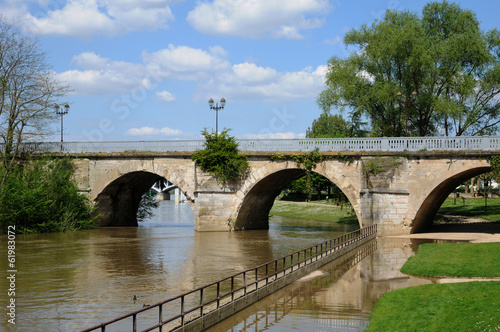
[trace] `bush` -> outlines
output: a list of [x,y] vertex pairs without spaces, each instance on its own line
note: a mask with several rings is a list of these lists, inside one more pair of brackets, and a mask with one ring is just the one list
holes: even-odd
[[238,145],[236,142],[234,137],[228,135],[228,129],[223,130],[220,134],[214,133],[208,133],[206,129],[201,133],[205,137],[204,150],[198,150],[192,155],[192,159],[200,166],[202,170],[209,173],[225,184],[230,180],[233,180],[246,175],[250,169],[246,156],[238,154]]
[[[44,159],[27,161],[18,164],[9,173],[4,184],[0,189],[0,217],[1,233],[5,232],[8,225],[16,225],[16,233],[32,233],[57,232],[97,227],[90,216],[93,209],[91,203],[87,197],[79,193],[76,184],[71,178],[73,171],[73,165],[69,159],[54,160]],[[6,170],[1,167],[0,174],[2,177]]]

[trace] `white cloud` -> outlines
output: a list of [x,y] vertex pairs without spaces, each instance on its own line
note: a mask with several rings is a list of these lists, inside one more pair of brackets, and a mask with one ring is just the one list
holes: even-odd
[[167,91],[160,91],[162,92],[157,92],[156,95],[157,96],[159,100],[167,102],[171,102],[176,100],[175,96],[171,93]]
[[[317,16],[323,16],[331,10],[332,6],[328,0],[255,0],[251,1],[243,0],[215,0],[211,2],[199,2],[195,8],[188,14],[187,20],[194,28],[203,33],[214,35],[230,35],[256,38],[263,37],[297,39],[302,37],[300,30],[317,28],[323,24],[323,19]],[[316,15],[310,18],[306,15]]]
[[301,138],[305,138],[305,134],[303,133],[299,133],[299,134],[291,132],[280,132],[276,133],[272,133],[252,134],[246,134],[241,137],[244,139],[286,139]]
[[337,36],[331,39],[327,39],[323,42],[326,44],[335,45],[341,45],[342,43],[343,42],[341,37],[337,35]]
[[[253,63],[247,62],[232,65],[225,57],[227,55],[224,49],[218,46],[212,47],[208,50],[197,49],[186,46],[177,46],[169,45],[168,48],[151,53],[142,53],[143,63],[134,63],[112,60],[91,52],[87,52],[74,56],[73,61],[77,69],[69,70],[59,74],[57,78],[71,85],[76,94],[87,95],[120,94],[153,89],[164,81],[183,81],[190,80],[196,82],[195,99],[202,100],[207,99],[215,93],[226,98],[245,100],[254,99],[280,103],[294,101],[300,99],[315,99],[324,88],[324,79],[327,69],[326,65],[315,68],[305,68],[299,71],[279,72],[273,68],[259,66]],[[158,90],[155,95],[162,101],[171,102],[176,100],[175,96],[169,91]]]
[[151,83],[148,77],[146,67],[142,64],[137,64],[120,61],[112,61],[108,58],[104,58],[92,52],[85,52],[73,57],[73,62],[80,68],[77,70],[69,70],[58,74],[58,79],[69,84],[76,94],[87,95],[96,95],[114,93],[116,94],[151,88]]
[[375,81],[375,77],[367,71],[364,70],[357,73],[357,76],[366,80],[370,82],[370,83],[374,83]]
[[132,128],[128,130],[123,134],[126,136],[181,136],[185,134],[180,130],[178,129],[173,129],[166,127],[161,128],[161,129],[150,127],[142,127],[140,128]]
[[71,0],[56,9],[49,3],[34,15],[28,9],[26,5],[21,5],[16,1],[4,3],[0,8],[2,13],[11,19],[22,23],[24,29],[39,35],[64,35],[84,37],[89,37],[96,34],[113,35],[121,34],[132,31],[145,30],[154,30],[168,27],[168,22],[174,19],[169,6],[171,0],[148,0],[144,1],[124,0]]
[[166,48],[153,53],[148,53],[144,52],[142,56],[144,62],[148,67],[151,72],[155,72],[158,76],[172,78],[182,80],[205,80],[209,78],[213,72],[218,72],[223,71],[230,67],[229,62],[220,56],[226,54],[225,50],[220,47],[212,47],[209,52],[199,49],[192,48],[187,46],[175,46],[171,44]]
[[276,79],[278,75],[277,71],[271,68],[267,67],[268,68],[259,67],[252,63],[245,63],[234,65],[232,67],[238,81],[253,83],[264,82],[268,82]]
[[72,61],[79,67],[87,69],[91,69],[100,70],[105,69],[110,63],[110,58],[104,58],[98,55],[93,52],[85,52],[80,54],[73,57]]
[[324,82],[327,66],[319,66],[314,70],[311,68],[306,68],[300,71],[280,73],[270,68],[259,67],[253,64],[244,63],[244,64],[233,66],[233,71],[225,73],[203,85],[200,85],[199,98],[204,98],[215,90],[220,95],[226,96],[226,99],[258,99],[270,102],[289,102],[301,99],[315,99],[320,92],[325,88]]

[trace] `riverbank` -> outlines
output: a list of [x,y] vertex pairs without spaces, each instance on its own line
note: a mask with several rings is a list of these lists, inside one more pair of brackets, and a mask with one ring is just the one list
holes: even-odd
[[331,202],[322,201],[306,202],[289,201],[275,200],[274,204],[270,212],[270,215],[276,215],[286,217],[310,220],[324,221],[351,224],[357,224],[358,222],[357,218],[354,212],[350,207],[345,205],[343,206],[337,205]]
[[[401,269],[402,273],[430,278],[437,278],[434,284],[412,287],[394,291],[386,294],[378,301],[370,317],[370,323],[365,331],[385,331],[389,330],[406,331],[415,331],[415,326],[419,326],[419,331],[493,331],[500,328],[500,282],[498,278],[500,274],[500,266],[497,262],[500,252],[500,243],[483,243],[479,244],[461,243],[432,243],[421,245],[416,256],[410,258]],[[443,275],[450,278],[444,278],[446,282],[441,282]]]
[[[492,222],[500,222],[500,198],[488,198],[486,201],[484,197],[468,197],[463,200],[462,197],[456,198],[448,197],[442,205],[437,214],[434,222],[436,231],[440,225],[451,225]],[[300,219],[324,221],[353,224],[358,223],[357,218],[350,205],[337,205],[331,201],[321,200],[308,202],[298,201],[275,200],[274,204],[269,214]],[[487,233],[493,233],[486,230]]]

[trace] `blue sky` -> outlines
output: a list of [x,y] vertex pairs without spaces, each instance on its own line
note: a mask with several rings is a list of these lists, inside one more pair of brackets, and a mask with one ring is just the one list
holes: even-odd
[[[37,36],[58,79],[69,84],[74,91],[61,103],[68,102],[72,108],[64,118],[64,141],[199,139],[202,128],[215,129],[215,112],[209,109],[208,100],[226,98],[226,107],[219,112],[219,129],[231,127],[231,134],[239,138],[281,138],[304,137],[306,130],[321,112],[316,103],[316,97],[324,88],[324,76],[328,59],[334,55],[345,57],[349,54],[342,43],[345,32],[382,17],[386,9],[408,10],[420,13],[427,1],[413,0],[336,1],[332,0],[214,0],[193,1],[168,0],[1,0],[0,11],[4,17]],[[498,27],[499,1],[468,1],[454,1],[475,12],[484,31]],[[54,123],[52,140],[59,141],[59,123]]]

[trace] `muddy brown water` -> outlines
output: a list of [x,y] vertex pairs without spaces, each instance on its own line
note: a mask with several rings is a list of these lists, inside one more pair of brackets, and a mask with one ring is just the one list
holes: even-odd
[[[137,228],[110,228],[64,233],[16,236],[16,325],[9,324],[5,318],[9,298],[5,295],[9,286],[7,278],[0,279],[2,316],[0,331],[77,331],[141,308],[145,304],[152,304],[235,273],[357,229],[356,225],[343,225],[321,222],[272,217],[269,231],[226,232],[200,233],[194,231],[194,214],[188,204],[175,205],[172,201],[164,201],[160,206],[155,217]],[[431,281],[411,278],[398,272],[405,260],[415,252],[421,240],[401,239],[380,239],[368,249],[354,252],[351,261],[337,261],[321,269],[316,276],[297,282],[212,328],[212,331],[267,331],[312,330],[323,331],[335,329],[358,331],[362,330],[377,299],[385,292]],[[8,238],[1,236],[0,241],[2,252],[6,252]],[[5,254],[0,265],[3,272],[8,270]],[[140,298],[134,301],[134,295]]]

